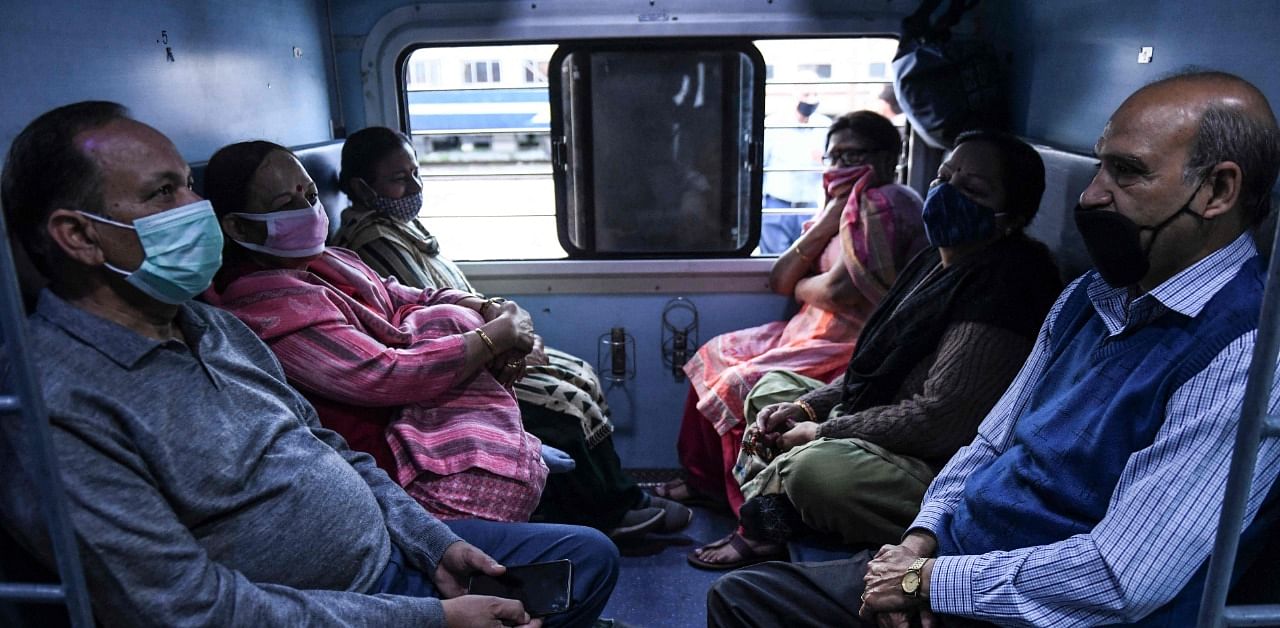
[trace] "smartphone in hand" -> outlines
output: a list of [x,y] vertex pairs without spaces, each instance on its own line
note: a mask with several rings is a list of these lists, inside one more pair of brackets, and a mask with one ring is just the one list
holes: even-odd
[[572,562],[566,559],[508,567],[506,573],[497,577],[480,574],[473,575],[468,585],[468,594],[486,595],[519,600],[531,617],[541,617],[565,611],[570,608],[572,589]]

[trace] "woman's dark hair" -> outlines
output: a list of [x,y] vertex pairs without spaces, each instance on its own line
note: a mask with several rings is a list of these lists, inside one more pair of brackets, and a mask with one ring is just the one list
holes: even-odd
[[[235,143],[224,147],[215,152],[206,165],[203,184],[202,195],[212,204],[215,214],[220,218],[228,214],[242,212],[247,205],[250,186],[254,176],[269,154],[278,151],[297,157],[290,150],[278,144],[262,140]],[[247,255],[247,251],[228,237],[224,238],[223,265],[214,280],[216,290],[222,290],[229,281],[242,270],[241,266]]]
[[989,130],[972,130],[961,133],[955,141],[953,149],[970,142],[980,142],[995,148],[1000,157],[1002,178],[1007,200],[1007,211],[1024,217],[1026,225],[1030,223],[1038,211],[1045,186],[1045,170],[1043,161],[1038,152],[1028,144],[1008,132]]
[[413,147],[409,137],[400,131],[385,127],[368,127],[353,134],[346,139],[343,146],[341,158],[341,170],[339,176],[339,189],[353,199],[350,184],[350,179],[357,178],[370,182],[375,165],[382,159],[394,151],[403,149],[406,145]]
[[270,153],[278,151],[293,155],[290,150],[278,144],[262,140],[256,140],[231,144],[220,149],[210,158],[205,169],[202,194],[212,204],[215,214],[222,218],[225,214],[243,212],[247,204],[250,185],[255,174]]
[[896,157],[901,151],[902,140],[898,129],[884,116],[869,110],[861,110],[844,114],[835,119],[828,129],[826,139],[829,144],[831,136],[840,131],[847,130],[860,139],[869,144],[868,148],[873,150],[890,152]]

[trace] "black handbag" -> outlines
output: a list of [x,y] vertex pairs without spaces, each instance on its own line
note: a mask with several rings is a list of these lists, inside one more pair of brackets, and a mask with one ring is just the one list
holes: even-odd
[[903,20],[900,44],[893,62],[895,96],[915,131],[934,148],[950,148],[959,132],[977,128],[1002,128],[1005,122],[1004,75],[998,56],[987,42],[972,40],[952,40],[950,30],[967,11],[978,4],[978,0],[951,0],[947,9],[936,22],[931,21],[932,14],[941,4],[943,0],[924,0],[917,11]]

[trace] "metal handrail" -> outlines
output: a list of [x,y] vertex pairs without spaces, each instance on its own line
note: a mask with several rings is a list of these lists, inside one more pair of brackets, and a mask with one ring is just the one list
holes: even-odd
[[1279,238],[1274,233],[1255,344],[1247,378],[1246,386],[1218,529],[1210,561],[1197,624],[1201,628],[1219,628],[1225,625],[1280,625],[1280,606],[1240,607],[1226,607],[1226,601],[1235,565],[1247,500],[1252,486],[1253,474],[1264,426],[1268,421],[1268,404],[1276,370],[1276,360],[1280,352],[1280,273]]
[[0,214],[0,324],[5,332],[1,349],[7,354],[15,395],[4,403],[7,412],[0,416],[0,420],[12,420],[11,414],[19,414],[23,423],[23,432],[27,435],[33,478],[39,497],[38,501],[48,528],[61,585],[6,583],[0,590],[0,600],[66,604],[72,627],[89,628],[94,625],[82,566],[67,510],[66,499],[56,465],[48,417],[27,343],[26,319],[4,215]]

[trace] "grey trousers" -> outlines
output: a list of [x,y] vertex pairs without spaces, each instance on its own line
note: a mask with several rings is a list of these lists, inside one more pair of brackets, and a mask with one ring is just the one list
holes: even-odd
[[[709,627],[803,627],[824,628],[839,626],[874,628],[875,624],[862,622],[858,616],[866,566],[874,552],[864,551],[847,560],[806,563],[769,562],[733,571],[717,581],[707,593],[707,619]],[[992,625],[952,616],[942,616],[942,624],[947,628],[978,628]]]

